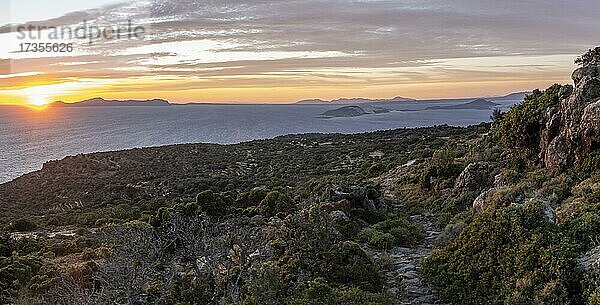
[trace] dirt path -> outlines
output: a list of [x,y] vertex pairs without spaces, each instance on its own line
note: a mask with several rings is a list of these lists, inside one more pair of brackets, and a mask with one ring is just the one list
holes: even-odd
[[[434,229],[433,222],[433,218],[420,215],[411,216],[413,221],[422,224],[426,232],[426,238],[423,243],[415,247],[410,248],[402,247],[395,247],[387,251],[394,265],[385,273],[386,287],[387,292],[398,297],[403,305],[412,305],[443,304],[436,295],[420,277],[419,271],[422,260],[432,251],[433,247],[432,242],[440,233]],[[386,252],[377,252],[374,256],[379,257]]]

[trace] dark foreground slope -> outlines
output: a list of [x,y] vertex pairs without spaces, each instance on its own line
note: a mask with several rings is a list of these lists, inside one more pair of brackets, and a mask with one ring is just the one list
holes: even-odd
[[[384,274],[396,268],[388,252],[395,247],[414,247],[424,242],[425,230],[406,213],[421,213],[411,208],[406,208],[378,182],[372,179],[406,163],[418,174],[432,158],[445,166],[448,176],[440,179],[449,188],[464,162],[452,158],[464,156],[470,143],[487,133],[489,125],[466,128],[442,127],[385,131],[356,135],[296,135],[232,145],[192,144],[75,156],[46,164],[43,169],[0,186],[2,225],[12,233],[0,239],[0,300],[5,303],[20,299],[45,304],[165,303],[214,304],[221,302],[239,304],[396,304],[400,299],[432,296],[405,296],[401,284],[389,283]],[[419,175],[406,182],[419,184]],[[451,159],[446,154],[448,147],[453,147]],[[378,253],[376,261],[371,253]]]
[[166,206],[177,200],[194,200],[198,193],[205,190],[222,191],[248,191],[255,187],[293,187],[312,178],[320,178],[333,175],[361,179],[378,174],[396,165],[431,153],[445,144],[449,137],[473,137],[485,131],[486,126],[467,128],[444,127],[387,131],[355,135],[295,135],[231,145],[191,144],[82,155],[46,163],[40,171],[34,172],[0,186],[0,220],[3,225],[25,216],[40,226],[78,224],[92,226],[97,219],[111,217],[130,221],[131,217],[117,217],[119,212],[124,209],[138,213],[153,214],[159,207]]

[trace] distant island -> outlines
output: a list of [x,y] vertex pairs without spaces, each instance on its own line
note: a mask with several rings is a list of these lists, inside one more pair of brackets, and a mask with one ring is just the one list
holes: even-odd
[[408,98],[398,96],[390,99],[380,99],[358,98],[341,98],[333,100],[328,101],[320,99],[310,99],[302,100],[295,103],[297,104],[313,104],[311,105],[320,104],[355,104],[376,103],[399,102],[412,102],[417,101],[416,99]]
[[[319,116],[325,118],[355,117],[371,114],[384,113],[390,112],[392,110],[386,108],[365,104],[359,105],[350,105],[326,111]],[[431,106],[424,109],[425,110],[490,110],[498,107],[502,105],[480,98],[466,103],[442,106]],[[409,111],[419,111],[417,110],[406,110]]]
[[494,101],[512,101],[517,100],[521,101],[527,96],[532,94],[533,93],[529,91],[525,91],[523,92],[519,92],[513,93],[503,96],[485,98]]
[[320,116],[325,118],[342,117],[355,117],[369,114],[384,113],[390,112],[390,110],[385,108],[368,105],[359,106],[355,105],[347,106],[327,111]]
[[427,107],[426,110],[450,110],[463,109],[484,110],[488,110],[500,106],[500,105],[489,101],[485,99],[477,99],[470,102],[462,104],[455,105],[441,106],[435,106]]
[[62,101],[57,101],[50,104],[49,106],[54,107],[87,107],[110,106],[167,106],[171,105],[167,100],[161,99],[139,100],[108,100],[98,97],[97,98],[93,98],[74,103],[66,103]]
[[[407,102],[417,102],[422,100],[398,96],[388,99],[380,99],[358,98],[341,98],[332,100],[314,99],[307,99],[296,102],[295,104],[304,105],[318,105],[335,104],[346,105],[359,104],[382,103]],[[531,94],[532,92],[525,91],[527,92],[518,92],[512,93],[502,96],[493,96],[484,98],[487,100],[502,102],[503,101],[522,101],[526,96]],[[430,99],[427,101],[456,100],[466,100],[464,99]],[[481,97],[473,97],[473,99],[485,99]]]
[[[144,100],[134,100],[130,99],[124,100],[110,100],[99,97],[92,98],[77,102],[69,103],[61,101],[56,101],[49,104],[50,107],[90,107],[113,106],[163,106],[186,105],[197,105],[208,104],[203,102],[194,102],[183,104],[171,103],[167,100],[159,98]],[[359,105],[364,108],[364,104],[371,104],[407,102],[418,102],[422,100],[398,96],[388,99],[351,98],[341,98],[328,101],[321,99],[308,99],[295,102],[296,105]],[[486,101],[495,101],[499,102],[506,101],[521,101],[532,92],[518,92],[502,96],[485,98]],[[450,108],[443,108],[446,106],[435,106],[426,109],[487,109],[497,106],[496,104],[492,105],[483,105],[479,102],[472,104],[468,103],[463,106],[459,105],[455,106],[447,106]],[[361,109],[368,114],[373,113],[372,109]],[[433,99],[427,101],[445,101],[448,99]],[[482,97],[474,101],[484,100]],[[347,111],[353,108],[348,108]]]

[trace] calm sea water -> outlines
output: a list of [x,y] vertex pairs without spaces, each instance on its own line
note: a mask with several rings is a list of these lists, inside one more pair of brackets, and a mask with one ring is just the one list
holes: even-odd
[[[9,181],[25,173],[41,169],[44,162],[82,153],[174,144],[204,142],[228,144],[257,139],[271,138],[276,136],[295,133],[354,133],[408,127],[421,127],[445,124],[463,126],[489,121],[490,110],[429,110],[415,111],[431,105],[455,104],[460,101],[446,102],[429,102],[401,103],[385,106],[397,110],[389,113],[369,115],[352,118],[323,119],[318,117],[324,111],[341,107],[337,105],[197,105],[162,107],[89,107],[51,108],[41,111],[15,106],[0,106],[0,183]],[[503,102],[505,107],[512,103]]]

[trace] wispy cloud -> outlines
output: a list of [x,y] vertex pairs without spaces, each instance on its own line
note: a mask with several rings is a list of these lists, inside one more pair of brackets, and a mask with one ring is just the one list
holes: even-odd
[[[285,99],[289,101],[301,94],[303,88],[322,88],[324,98],[343,92],[345,87],[358,85],[368,93],[411,95],[421,97],[433,96],[422,89],[415,92],[413,84],[429,83],[436,95],[443,91],[441,86],[465,86],[466,90],[472,90],[474,82],[501,82],[506,90],[511,88],[507,81],[514,78],[516,91],[525,85],[543,84],[567,79],[574,55],[582,52],[600,40],[600,2],[593,0],[555,1],[429,0],[352,1],[332,0],[268,0],[227,1],[205,0],[148,0],[126,2],[97,9],[68,13],[61,17],[32,24],[46,26],[75,26],[83,20],[98,25],[121,24],[129,20],[146,28],[144,39],[100,40],[88,46],[83,42],[76,46],[77,51],[63,56],[11,53],[18,46],[8,38],[15,36],[17,25],[0,26],[0,38],[12,42],[0,50],[0,58],[11,59],[9,71],[1,70],[6,74],[38,77],[43,74],[48,82],[55,82],[97,79],[101,83],[113,78],[115,85],[110,88],[123,94],[135,95],[137,90],[152,90],[167,94],[173,91],[190,91],[187,96],[177,92],[178,99],[203,100],[202,89],[229,90],[240,96],[228,95],[222,99],[244,99],[243,88],[295,88],[294,95]],[[28,84],[0,79],[0,89],[13,90]],[[264,100],[285,98],[280,95],[266,93]],[[500,90],[497,85],[480,89]]]

